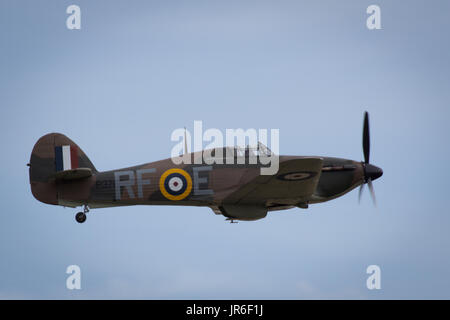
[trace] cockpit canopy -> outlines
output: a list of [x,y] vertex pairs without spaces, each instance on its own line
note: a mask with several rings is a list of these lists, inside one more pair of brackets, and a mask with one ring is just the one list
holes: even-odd
[[257,146],[251,146],[247,145],[246,147],[234,146],[236,147],[228,147],[230,146],[224,147],[214,148],[211,152],[211,156],[214,157],[221,154],[224,157],[228,157],[232,156],[236,157],[253,157],[264,156],[269,157],[273,155],[272,151],[266,146],[259,141]]

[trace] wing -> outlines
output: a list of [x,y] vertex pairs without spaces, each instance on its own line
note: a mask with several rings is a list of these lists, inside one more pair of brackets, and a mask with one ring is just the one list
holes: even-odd
[[240,205],[247,205],[251,204],[265,206],[270,205],[270,203],[286,204],[290,204],[294,205],[308,199],[314,192],[320,177],[322,165],[322,158],[310,157],[298,158],[282,161],[280,162],[278,174],[267,176],[261,175],[255,178],[227,197],[223,202],[227,204]]

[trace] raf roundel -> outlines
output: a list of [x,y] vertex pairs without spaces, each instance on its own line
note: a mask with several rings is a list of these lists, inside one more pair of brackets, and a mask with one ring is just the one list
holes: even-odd
[[292,181],[296,181],[305,180],[313,177],[317,174],[314,172],[303,171],[300,171],[296,172],[292,172],[280,175],[277,177],[279,180]]
[[181,200],[187,197],[190,193],[192,189],[192,180],[190,176],[187,172],[182,169],[175,168],[165,171],[161,176],[159,185],[161,192],[167,199],[176,201]]

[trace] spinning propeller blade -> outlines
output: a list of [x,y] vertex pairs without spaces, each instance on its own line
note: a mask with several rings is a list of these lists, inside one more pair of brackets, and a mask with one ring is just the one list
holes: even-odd
[[369,163],[370,153],[370,142],[369,123],[369,116],[367,111],[366,110],[364,118],[363,133],[363,145],[364,161],[365,163]]
[[376,200],[375,193],[372,181],[380,177],[383,173],[382,169],[370,164],[369,162],[370,158],[370,139],[369,120],[369,116],[367,110],[364,115],[363,132],[363,146],[364,160],[363,164],[364,172],[364,182],[360,186],[358,198],[360,203],[360,201],[363,191],[363,186],[367,183],[369,188],[374,205],[376,206]]
[[375,207],[377,207],[376,197],[375,194],[373,186],[372,181],[370,178],[368,181],[368,185],[371,195],[373,202]]
[[359,189],[358,199],[358,203],[360,203],[362,194],[363,192],[364,187],[364,183],[362,184],[361,185]]

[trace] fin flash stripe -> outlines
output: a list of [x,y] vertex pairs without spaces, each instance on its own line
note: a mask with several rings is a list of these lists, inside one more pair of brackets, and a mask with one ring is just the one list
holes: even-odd
[[56,172],[75,169],[78,168],[78,149],[76,146],[68,145],[62,146],[55,146],[55,166]]

